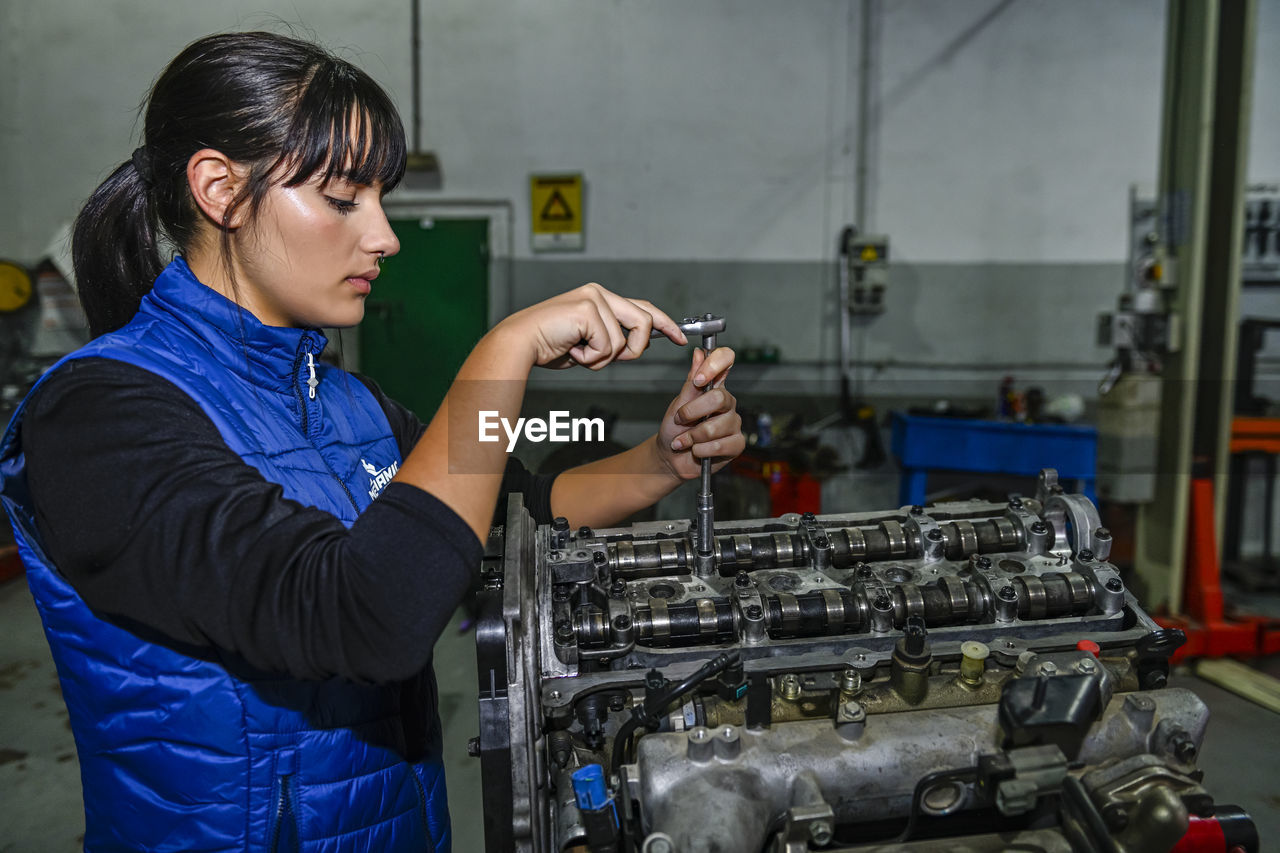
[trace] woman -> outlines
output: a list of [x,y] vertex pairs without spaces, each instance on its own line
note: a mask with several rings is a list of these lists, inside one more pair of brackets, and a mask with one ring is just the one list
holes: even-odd
[[[697,473],[704,457],[730,458],[744,447],[733,399],[721,386],[733,352],[695,353],[689,377],[652,441],[556,478],[536,478],[506,459],[503,443],[477,441],[480,409],[515,420],[531,367],[600,366],[641,355],[653,329],[686,344],[674,321],[652,306],[590,284],[510,316],[477,343],[434,419],[425,427],[368,381],[321,362],[321,328],[358,324],[381,262],[399,249],[380,202],[401,177],[406,156],[401,124],[387,96],[365,74],[308,43],[270,34],[242,33],[207,37],[186,48],[156,81],[147,107],[144,144],[92,195],[76,223],[73,247],[78,286],[96,340],[47,373],[15,415],[0,447],[3,494],[58,669],[80,755],[89,850],[449,850],[450,842],[430,651],[477,568],[500,493],[521,490],[541,522],[561,514],[577,525],[604,526],[648,504]],[[171,264],[160,262],[162,239],[178,250]]]

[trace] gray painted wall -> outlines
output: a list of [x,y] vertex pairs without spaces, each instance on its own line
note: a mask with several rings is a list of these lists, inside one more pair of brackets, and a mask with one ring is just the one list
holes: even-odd
[[[999,378],[1012,373],[1020,383],[1033,381],[1057,392],[1091,393],[1110,355],[1093,343],[1096,313],[1113,307],[1124,265],[1104,263],[905,263],[895,263],[884,315],[857,324],[854,354],[861,352],[862,376],[868,394],[895,396],[941,395],[994,398]],[[838,386],[839,335],[834,261],[611,261],[561,260],[516,263],[519,308],[553,294],[567,281],[599,280],[679,313],[724,312],[732,324],[723,341],[738,348],[769,343],[780,348],[780,365],[739,365],[733,374],[737,389],[745,383],[799,392],[834,391]],[[669,347],[658,347],[645,359],[622,367],[629,381],[682,377],[686,356]],[[539,373],[538,382],[605,388],[616,382],[616,374]]]
[[[657,300],[677,313],[732,300],[733,340],[770,339],[795,363],[835,358],[833,256],[836,233],[854,217],[858,46],[862,0],[698,0],[537,0],[433,0],[422,5],[424,140],[444,162],[445,189],[425,197],[513,201],[514,294],[517,305],[588,280]],[[1165,2],[1157,0],[1051,2],[1047,0],[900,0],[879,3],[865,228],[890,232],[895,263],[889,313],[865,325],[865,356],[899,365],[878,374],[884,380],[930,375],[923,365],[991,363],[984,376],[1005,372],[1009,363],[1101,365],[1107,354],[1092,345],[1092,322],[1122,287],[1128,185],[1154,180],[1162,80]],[[411,119],[410,3],[352,5],[336,0],[233,0],[216,4],[121,0],[50,0],[0,5],[0,103],[0,185],[12,202],[0,208],[0,255],[35,261],[56,229],[137,141],[137,107],[150,81],[181,45],[209,31],[288,24],[342,50],[382,82]],[[554,170],[583,171],[587,181],[587,249],[576,256],[535,256],[528,247],[527,174]],[[1276,111],[1267,107],[1280,70],[1280,0],[1261,0],[1251,177],[1280,177]],[[1268,292],[1245,300],[1250,313],[1280,315],[1280,300]],[[931,375],[947,381],[959,371],[950,365]]]

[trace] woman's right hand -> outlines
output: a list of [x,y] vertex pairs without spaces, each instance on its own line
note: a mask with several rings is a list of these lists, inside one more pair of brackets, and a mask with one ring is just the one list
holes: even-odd
[[507,456],[501,442],[479,435],[479,417],[518,419],[530,369],[536,365],[558,368],[579,364],[598,370],[613,361],[635,359],[647,348],[653,328],[682,346],[688,341],[675,322],[647,301],[623,298],[595,284],[588,284],[517,312],[500,322],[481,339],[461,367],[440,408],[411,453],[405,459],[395,479],[428,491],[462,517],[481,542],[486,542]]
[[688,340],[674,320],[646,300],[624,298],[594,283],[590,283],[515,313],[498,324],[494,331],[502,330],[515,340],[527,343],[532,365],[561,369],[577,364],[596,370],[616,360],[631,360],[639,357],[649,345],[651,331],[656,329],[677,344],[684,345]]

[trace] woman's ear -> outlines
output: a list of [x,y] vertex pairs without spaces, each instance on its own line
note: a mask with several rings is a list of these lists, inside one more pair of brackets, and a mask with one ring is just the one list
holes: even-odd
[[193,154],[187,163],[187,180],[197,207],[218,227],[237,228],[242,224],[243,208],[233,211],[230,221],[226,220],[229,208],[242,188],[246,173],[221,152],[214,149],[204,148]]

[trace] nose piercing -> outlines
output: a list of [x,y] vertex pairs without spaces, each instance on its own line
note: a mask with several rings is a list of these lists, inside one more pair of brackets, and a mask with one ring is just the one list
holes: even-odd
[[378,257],[376,261],[377,264],[380,265],[385,261],[385,251],[377,251]]

